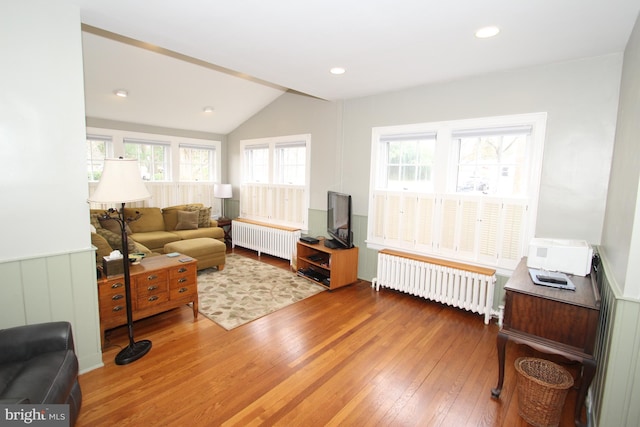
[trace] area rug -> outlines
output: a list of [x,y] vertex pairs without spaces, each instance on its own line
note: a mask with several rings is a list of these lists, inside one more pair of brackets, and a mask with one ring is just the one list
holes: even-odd
[[212,268],[198,271],[199,312],[227,330],[232,329],[257,319],[282,308],[324,291],[326,288],[298,276],[292,272],[245,257],[233,254],[227,254],[225,267],[222,271]]

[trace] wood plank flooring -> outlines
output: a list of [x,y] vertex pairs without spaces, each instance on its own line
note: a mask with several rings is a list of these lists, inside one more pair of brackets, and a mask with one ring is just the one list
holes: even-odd
[[[324,292],[228,332],[200,314],[195,321],[189,307],[185,306],[135,323],[136,339],[150,339],[154,346],[145,357],[129,365],[114,365],[115,354],[128,343],[126,327],[114,329],[109,336],[109,345],[103,353],[105,367],[80,375],[83,403],[77,426],[241,426],[264,425],[300,426],[371,425],[400,426],[528,426],[518,415],[515,371],[513,364],[516,357],[536,354],[530,349],[510,343],[507,348],[506,379],[500,400],[492,399],[490,393],[497,380],[496,334],[499,328],[493,323],[485,327],[481,316],[388,290],[377,292],[365,281],[330,292]],[[571,426],[576,391],[570,390],[560,426]],[[263,255],[261,261],[289,269],[288,262]],[[233,253],[258,258],[255,253],[237,248]],[[575,376],[578,366],[567,365]]]

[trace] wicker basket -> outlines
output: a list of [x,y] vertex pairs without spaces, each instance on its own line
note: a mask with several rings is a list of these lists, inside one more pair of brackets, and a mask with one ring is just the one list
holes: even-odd
[[562,410],[568,390],[574,383],[572,376],[566,369],[552,362],[543,359],[520,357],[515,362],[515,368],[518,374],[517,381],[519,412],[520,416],[530,424],[537,427],[545,427],[558,426],[561,416]]

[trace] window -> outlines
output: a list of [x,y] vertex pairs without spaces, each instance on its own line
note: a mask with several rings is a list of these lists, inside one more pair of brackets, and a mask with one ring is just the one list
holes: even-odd
[[269,145],[257,144],[259,145],[249,145],[244,148],[244,181],[248,183],[269,183]]
[[169,163],[169,144],[157,142],[128,139],[124,139],[124,144],[125,158],[138,159],[143,180],[150,181],[171,181]]
[[432,173],[435,145],[435,133],[386,135],[380,139],[379,149],[381,157],[377,187],[392,190],[412,190],[433,191],[433,178]]
[[213,182],[215,179],[216,152],[215,148],[211,147],[184,145],[180,145],[179,148],[180,157],[179,174],[181,182]]
[[104,160],[107,155],[108,144],[111,142],[111,138],[103,136],[87,135],[86,143],[87,153],[87,164],[88,180],[91,182],[96,182],[100,180],[104,166]]
[[480,129],[460,131],[456,131],[452,135],[457,153],[457,176],[456,191],[460,193],[479,192],[486,194],[498,194],[508,196],[522,196],[526,195],[527,144],[531,144],[528,139],[531,133],[531,126],[496,129]]
[[240,205],[240,211],[241,217],[304,229],[307,229],[308,216],[310,135],[309,134],[241,141],[242,161],[242,177]]
[[546,118],[545,113],[477,119],[374,128],[372,134],[371,180],[367,244],[374,249],[392,248],[508,270],[513,269],[526,252],[526,246],[534,233]]
[[276,184],[301,185],[305,185],[306,167],[306,145],[304,141],[298,142],[276,144],[275,149],[274,181]]

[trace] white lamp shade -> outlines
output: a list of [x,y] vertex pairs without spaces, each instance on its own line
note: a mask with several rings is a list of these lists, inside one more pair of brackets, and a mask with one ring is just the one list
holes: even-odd
[[99,203],[125,203],[147,199],[152,196],[147,189],[141,177],[137,159],[105,159],[104,167],[100,181],[94,193],[88,200]]
[[215,198],[219,198],[223,199],[232,197],[232,185],[230,184],[214,184],[214,188],[213,193]]

